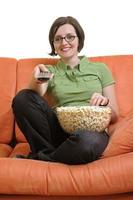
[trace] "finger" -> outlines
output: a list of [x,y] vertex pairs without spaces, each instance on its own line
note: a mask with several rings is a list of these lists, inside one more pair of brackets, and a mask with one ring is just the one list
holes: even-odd
[[101,101],[101,105],[106,106],[108,105],[109,101],[109,99],[108,98],[104,98],[102,102]]
[[96,106],[100,106],[103,100],[101,97],[98,97],[97,99]]
[[94,93],[91,97],[90,101],[90,105],[94,105],[96,101],[96,95]]
[[52,72],[51,75],[50,80],[53,78],[54,74]]
[[94,106],[96,106],[100,105],[101,101],[102,100],[98,97],[93,97],[91,100],[90,104]]
[[39,65],[40,71],[48,71],[47,67],[43,64],[41,64]]
[[37,65],[34,69],[34,73],[33,71],[34,75],[34,77],[37,78],[37,77],[40,72],[40,70],[38,66]]
[[101,96],[99,93],[94,93],[92,96],[90,101],[91,105],[99,105]]
[[101,97],[97,97],[94,103],[95,106],[100,106],[103,99]]
[[100,105],[102,106],[106,105],[107,101],[104,97],[104,100],[103,98]]

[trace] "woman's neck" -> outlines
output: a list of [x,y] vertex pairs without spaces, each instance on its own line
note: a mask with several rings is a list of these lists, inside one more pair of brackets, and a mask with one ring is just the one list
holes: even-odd
[[71,58],[66,59],[62,59],[62,61],[72,69],[79,64],[80,60],[79,57],[75,57],[73,58],[69,59]]

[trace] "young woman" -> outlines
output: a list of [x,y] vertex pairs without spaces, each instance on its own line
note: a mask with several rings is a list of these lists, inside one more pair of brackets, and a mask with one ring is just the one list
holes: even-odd
[[[32,152],[26,157],[20,155],[16,157],[22,157],[30,159],[35,159],[47,161],[67,163],[68,164],[79,164],[91,162],[99,158],[107,145],[109,137],[105,131],[101,134],[97,132],[83,131],[77,131],[71,135],[65,132],[61,127],[53,108],[55,108],[59,106],[77,106],[96,105],[94,106],[106,105],[110,106],[112,110],[111,122],[113,123],[117,120],[118,114],[118,107],[117,105],[114,87],[114,82],[111,73],[105,64],[99,63],[89,62],[87,57],[83,56],[78,56],[84,45],[84,41],[85,37],[84,32],[80,24],[75,18],[70,16],[66,17],[60,17],[55,20],[50,29],[49,36],[49,40],[51,47],[51,56],[59,55],[60,59],[56,66],[46,66],[42,64],[35,66],[30,83],[28,88],[21,91],[17,94],[13,101],[13,109],[15,117],[19,127],[29,143]],[[51,72],[49,80],[38,80],[37,78],[40,72]],[[46,93],[54,99],[54,103],[53,107],[49,106],[43,97]]]

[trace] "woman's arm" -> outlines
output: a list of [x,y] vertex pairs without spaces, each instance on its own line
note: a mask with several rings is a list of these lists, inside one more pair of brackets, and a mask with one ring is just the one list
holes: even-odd
[[[36,91],[40,96],[44,96],[45,92],[46,93],[48,85],[48,81],[44,80],[39,81],[37,78],[40,72],[48,72],[48,70],[45,66],[44,64],[40,64],[36,66],[33,71],[32,74],[31,80],[29,84],[29,89]],[[51,74],[50,79],[53,77],[53,74]]]
[[109,101],[108,105],[111,109],[112,111],[112,115],[111,122],[114,123],[116,122],[119,116],[119,110],[116,97],[115,89],[114,84],[109,86],[108,86],[103,89],[103,95],[109,99]]
[[91,98],[90,102],[90,106],[91,105],[101,106],[100,105],[104,106],[108,105],[111,108],[112,112],[111,123],[115,123],[117,121],[119,114],[118,104],[117,103],[115,91],[114,84],[109,86],[108,86],[103,89],[103,94],[98,93],[94,93]]

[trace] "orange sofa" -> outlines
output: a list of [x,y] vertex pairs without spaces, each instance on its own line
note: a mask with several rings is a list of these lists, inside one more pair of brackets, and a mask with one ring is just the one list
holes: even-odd
[[78,165],[69,165],[58,163],[12,158],[15,154],[28,154],[29,150],[29,146],[16,124],[14,118],[11,107],[12,100],[16,93],[21,89],[27,87],[31,72],[34,66],[39,63],[50,64],[54,64],[58,60],[51,58],[42,58],[22,59],[18,60],[13,58],[0,58],[0,198],[8,200],[14,199],[22,199],[27,200],[31,199],[42,200],[99,200],[124,200],[133,199],[133,55],[119,55],[117,56],[106,56],[89,58],[90,61],[103,62],[107,64],[111,70],[116,81],[116,89],[117,97],[120,109],[120,116],[117,123],[109,127],[110,137],[110,141],[101,158],[98,160],[88,164]]

